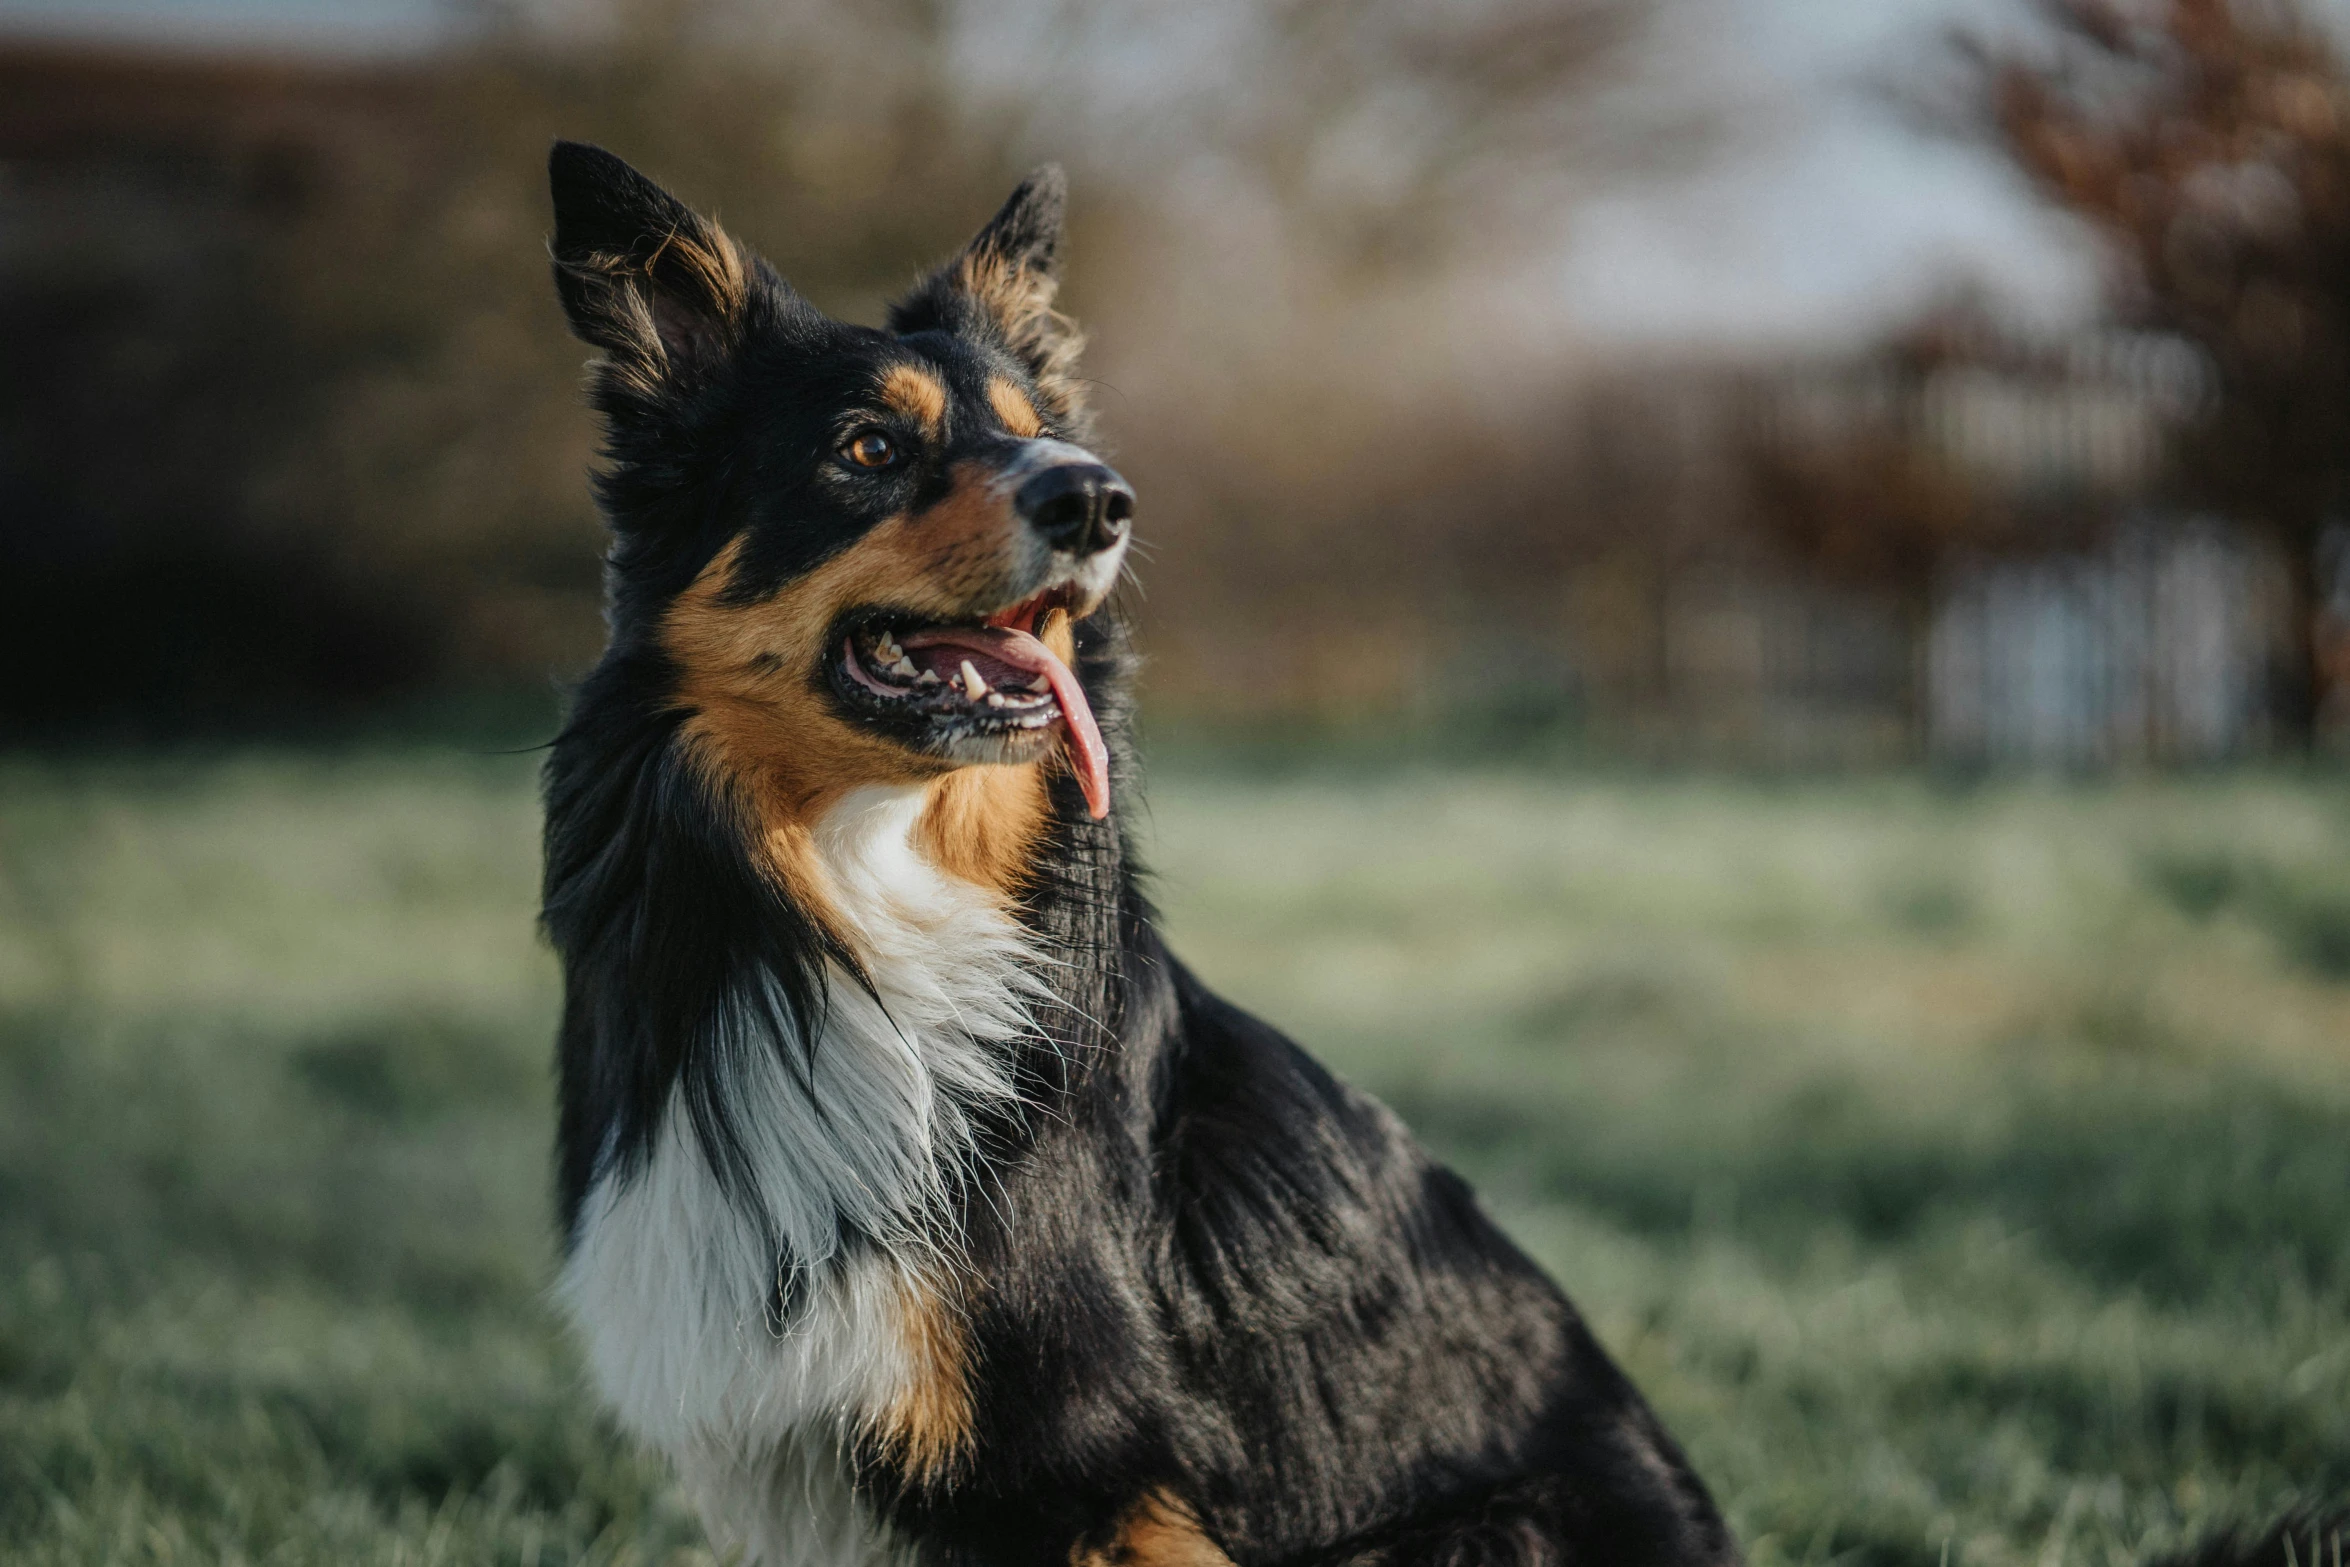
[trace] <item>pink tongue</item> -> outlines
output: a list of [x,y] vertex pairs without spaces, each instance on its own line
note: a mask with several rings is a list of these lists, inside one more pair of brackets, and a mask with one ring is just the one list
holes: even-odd
[[1089,704],[1073,671],[1041,641],[1027,632],[994,627],[981,629],[949,628],[910,632],[898,639],[905,648],[944,646],[963,648],[1025,673],[1045,676],[1061,712],[1074,770],[1093,818],[1105,818],[1109,810],[1108,758],[1105,746]]

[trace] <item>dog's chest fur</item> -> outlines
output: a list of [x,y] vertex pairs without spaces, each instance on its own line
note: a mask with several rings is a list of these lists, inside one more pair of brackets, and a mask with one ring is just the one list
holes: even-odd
[[[895,1560],[897,1553],[849,1493],[842,1446],[921,1395],[924,1303],[955,1260],[948,1214],[952,1189],[973,1156],[974,1115],[1013,1097],[1001,1043],[1025,1031],[1035,962],[1021,931],[989,893],[937,870],[915,848],[913,832],[925,799],[920,789],[862,789],[826,813],[814,835],[830,902],[866,965],[873,992],[834,972],[823,1031],[815,1043],[748,1036],[777,1010],[748,1003],[725,1013],[716,1088],[738,1112],[765,1227],[723,1195],[674,1090],[648,1161],[631,1174],[608,1174],[590,1191],[560,1288],[597,1383],[628,1429],[670,1453],[720,1539],[745,1546],[748,1560],[827,1566]],[[798,1307],[778,1324],[771,1310],[781,1284]]]

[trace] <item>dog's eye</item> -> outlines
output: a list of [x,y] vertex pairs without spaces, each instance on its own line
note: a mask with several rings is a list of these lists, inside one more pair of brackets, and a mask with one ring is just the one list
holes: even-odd
[[870,470],[877,470],[890,466],[898,460],[898,448],[886,433],[877,429],[867,429],[851,437],[840,449],[841,454],[851,465]]

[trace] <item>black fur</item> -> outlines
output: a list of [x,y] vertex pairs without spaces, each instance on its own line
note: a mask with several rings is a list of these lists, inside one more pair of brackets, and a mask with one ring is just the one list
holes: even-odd
[[[566,998],[559,1043],[558,1201],[567,1235],[596,1176],[639,1168],[672,1092],[681,1094],[702,1147],[735,1200],[752,1202],[741,1133],[724,1096],[726,1040],[764,1036],[786,1051],[810,1049],[823,1010],[822,963],[828,956],[855,973],[856,962],[746,862],[743,826],[680,757],[673,742],[680,713],[668,704],[663,661],[642,651],[632,658],[608,658],[584,687],[546,771],[545,928],[565,958]],[[727,1008],[761,1009],[764,1030],[718,1030],[712,1023]]]
[[[971,1276],[972,1441],[947,1471],[914,1473],[882,1442],[853,1455],[860,1493],[941,1567],[1063,1567],[1112,1539],[1141,1497],[1172,1498],[1239,1567],[1496,1567],[1732,1563],[1738,1554],[1700,1481],[1564,1297],[1482,1214],[1465,1184],[1424,1156],[1390,1112],[1335,1080],[1281,1034],[1216,997],[1165,950],[1117,821],[1093,821],[1072,778],[1055,777],[1050,830],[1029,871],[1021,905],[1054,998],[1011,1065],[1028,1111],[996,1120],[947,1220]],[[800,1067],[822,1034],[827,969],[859,979],[857,958],[751,863],[741,808],[680,756],[678,674],[653,634],[666,607],[728,541],[743,540],[734,596],[753,602],[831,558],[892,511],[920,508],[943,481],[936,461],[850,495],[811,476],[838,434],[834,412],[890,353],[914,351],[966,397],[998,373],[1022,377],[1057,438],[1084,440],[1069,324],[1050,311],[1064,193],[1056,172],[1026,182],[964,253],[917,286],[880,332],[830,321],[672,197],[600,149],[557,145],[555,281],[575,332],[606,353],[595,386],[608,437],[598,491],[614,534],[608,563],[611,639],[547,765],[545,925],[565,961],[557,1189],[567,1237],[594,1182],[641,1168],[664,1108],[681,1095],[703,1153],[733,1200],[756,1212],[725,1054],[756,1038]],[[2350,1517],[2308,1511],[2172,1558],[2169,1567],[2340,1567]],[[1114,799],[1135,798],[1124,630],[1106,613],[1078,627],[1078,667],[1112,751]],[[778,1298],[761,1304],[786,1326],[805,1267],[778,1247]],[[993,310],[963,287],[970,258],[1017,297]]]
[[[1668,1435],[1556,1288],[1481,1213],[1464,1183],[1426,1158],[1389,1111],[1334,1079],[1279,1033],[1214,996],[1163,948],[1117,819],[1092,821],[1072,780],[1056,779],[1051,826],[1022,899],[1057,1001],[1016,1066],[1030,1111],[995,1127],[955,1217],[972,1279],[973,1442],[948,1473],[915,1475],[879,1444],[856,1456],[860,1491],[940,1564],[1066,1567],[1075,1551],[1104,1544],[1145,1494],[1173,1497],[1242,1566],[1728,1563],[1738,1558],[1720,1517]],[[748,297],[730,302],[664,276],[643,231],[700,221],[609,155],[566,145],[555,154],[557,278],[576,330],[608,352],[597,395],[611,434],[599,490],[612,525],[610,653],[585,686],[547,768],[546,927],[563,956],[568,990],[561,1042],[560,1199],[568,1230],[595,1178],[640,1162],[669,1096],[682,1093],[712,1166],[747,1195],[711,1021],[729,1007],[767,1006],[763,1035],[789,1055],[817,1039],[827,959],[854,973],[854,960],[748,862],[737,812],[679,759],[676,675],[650,633],[664,607],[729,538],[744,534],[759,591],[791,579],[855,539],[881,509],[847,506],[805,477],[841,385],[893,339],[823,320],[755,263]],[[958,298],[942,272],[894,317],[938,363],[977,373],[1010,357],[1036,382],[1067,361]],[[1115,798],[1134,799],[1123,631],[1106,613],[1081,626],[1079,667],[1116,759]],[[1058,178],[1031,183],[980,242],[1049,268],[1058,234]]]

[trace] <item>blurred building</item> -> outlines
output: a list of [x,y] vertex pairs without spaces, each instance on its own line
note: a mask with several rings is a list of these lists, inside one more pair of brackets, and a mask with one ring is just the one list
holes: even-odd
[[[2288,635],[2289,606],[2274,546],[2255,532],[2169,501],[2173,436],[2207,395],[2194,353],[2160,338],[2109,333],[2052,344],[2004,343],[1977,333],[1924,359],[1896,353],[1885,362],[1799,378],[1769,395],[1771,438],[1851,450],[1876,436],[1910,448],[1945,476],[1955,495],[1939,536],[1926,541],[1931,607],[1917,648],[1921,746],[1939,759],[1975,763],[2076,765],[2214,760],[2258,750],[2268,739],[2269,696]],[[1916,517],[1879,517],[1879,533],[1918,528]]]
[[2266,544],[2218,519],[2156,515],[2126,523],[2111,543],[2095,553],[1954,566],[1942,589],[1927,650],[1930,746],[1936,756],[1972,762],[2053,765],[2215,761],[2259,752],[2268,740],[2267,688],[2286,627],[2280,564]]
[[2257,533],[2171,501],[2171,438],[2205,395],[2194,355],[2161,340],[2115,336],[2030,344],[1942,327],[1854,362],[1776,367],[1632,367],[1587,385],[1567,422],[1549,514],[1525,512],[1520,525],[1573,538],[1535,577],[1543,590],[1470,594],[1467,614],[1412,623],[1432,643],[1416,699],[1442,711],[1500,697],[1521,713],[1563,708],[1599,737],[1648,753],[1811,764],[1929,757],[1960,764],[2076,766],[2212,760],[2260,751],[2290,616],[2273,547]]

